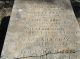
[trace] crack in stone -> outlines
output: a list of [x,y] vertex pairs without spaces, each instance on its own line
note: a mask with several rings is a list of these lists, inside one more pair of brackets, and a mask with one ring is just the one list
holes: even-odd
[[71,53],[69,54],[74,53],[75,53],[79,51],[80,51],[80,50],[74,51],[76,50],[65,50],[67,51],[63,50],[58,52],[53,53],[49,51],[48,53],[38,56],[30,56],[24,57],[14,58],[16,59],[20,59],[33,57],[41,57],[46,56],[50,54],[54,54],[63,53],[61,54],[66,53]]

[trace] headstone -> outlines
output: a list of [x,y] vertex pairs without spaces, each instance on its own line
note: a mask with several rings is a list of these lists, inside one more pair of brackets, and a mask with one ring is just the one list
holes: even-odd
[[4,45],[3,52],[2,50],[2,55],[1,59],[80,59],[80,30],[79,25],[77,21],[71,6],[70,0],[15,0],[14,6],[13,9],[12,14],[9,25],[5,40]]

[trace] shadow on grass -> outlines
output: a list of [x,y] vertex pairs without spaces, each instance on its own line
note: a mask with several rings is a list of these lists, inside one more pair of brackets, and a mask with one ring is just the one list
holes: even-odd
[[2,19],[0,27],[0,58],[1,56],[1,55],[4,43],[7,30],[9,22],[10,16],[7,16],[3,18]]
[[74,0],[70,0],[74,11],[76,17],[79,18],[80,16],[80,3],[74,2],[72,1]]

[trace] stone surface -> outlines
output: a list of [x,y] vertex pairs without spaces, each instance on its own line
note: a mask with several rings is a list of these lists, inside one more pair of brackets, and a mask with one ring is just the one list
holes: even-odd
[[10,21],[8,30],[5,41],[1,59],[79,59],[80,57],[80,30],[79,25],[76,19],[72,9],[71,4],[69,0],[15,0],[14,6],[13,8],[12,15]]

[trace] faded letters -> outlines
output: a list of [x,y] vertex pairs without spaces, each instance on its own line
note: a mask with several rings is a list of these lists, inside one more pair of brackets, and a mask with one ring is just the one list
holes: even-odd
[[75,17],[74,13],[72,9],[71,4],[69,0],[15,0],[14,6],[13,8],[12,15],[11,17],[9,26],[6,37],[3,50],[1,59],[80,59],[80,40],[79,25]]

